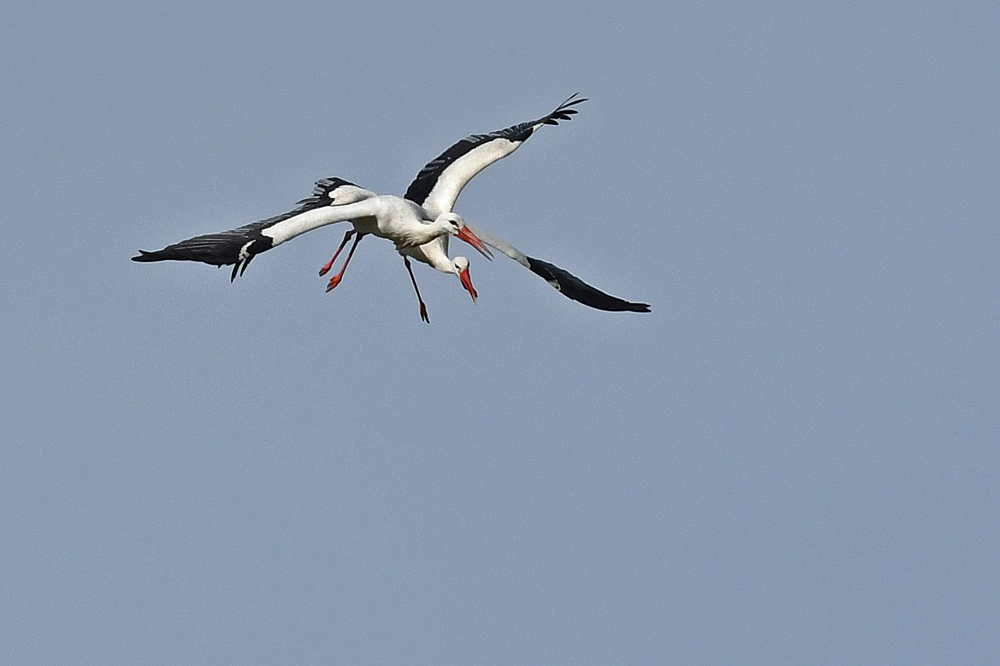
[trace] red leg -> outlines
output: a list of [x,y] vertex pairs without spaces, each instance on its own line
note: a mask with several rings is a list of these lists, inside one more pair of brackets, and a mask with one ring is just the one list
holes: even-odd
[[423,321],[429,324],[429,316],[428,318],[426,307],[422,299],[407,256],[403,256],[405,266],[409,274],[419,302],[420,308],[420,314]]
[[327,293],[333,289],[339,284],[359,242],[364,237],[365,233],[358,233],[350,250],[343,266],[339,272],[331,278],[326,289]]
[[351,230],[346,233],[342,242],[329,262],[322,267],[319,272],[319,276],[323,276],[331,269],[334,262],[355,232],[354,230]]

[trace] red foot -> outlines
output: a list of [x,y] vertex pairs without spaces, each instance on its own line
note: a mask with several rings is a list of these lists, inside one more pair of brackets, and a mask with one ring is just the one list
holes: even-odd
[[340,282],[343,277],[339,274],[332,277],[327,285],[326,292],[333,290]]
[[321,268],[319,272],[319,276],[321,277],[328,273],[332,266],[335,260],[331,259],[328,263]]

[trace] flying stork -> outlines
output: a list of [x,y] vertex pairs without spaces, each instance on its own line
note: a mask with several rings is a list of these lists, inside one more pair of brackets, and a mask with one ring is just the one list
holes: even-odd
[[[546,125],[556,125],[561,121],[569,121],[577,111],[574,106],[588,100],[574,94],[550,113],[536,120],[521,123],[486,134],[473,134],[454,144],[425,166],[410,185],[404,196],[434,216],[451,212],[461,191],[472,178],[488,166],[512,153],[537,130]],[[649,304],[629,302],[602,292],[555,265],[526,255],[505,241],[480,229],[469,226],[482,241],[508,256],[541,277],[567,297],[595,309],[613,311],[650,312]],[[441,249],[447,258],[447,237],[439,237],[428,243],[436,249],[420,246],[424,252],[438,255]]]
[[492,258],[488,249],[466,226],[461,216],[453,213],[431,214],[412,202],[395,196],[387,195],[377,196],[340,178],[318,180],[312,196],[302,199],[293,210],[271,218],[227,231],[194,237],[152,252],[142,250],[131,260],[139,262],[153,262],[167,260],[191,260],[219,266],[233,265],[231,281],[242,274],[255,256],[309,231],[341,221],[351,221],[359,238],[369,233],[393,241],[399,251],[411,246],[419,246],[442,235],[454,235],[469,243],[488,258]]
[[468,225],[452,208],[465,185],[484,168],[513,152],[540,127],[570,120],[578,110],[572,107],[587,100],[574,94],[546,116],[487,134],[474,134],[456,143],[422,168],[402,198],[377,194],[337,177],[317,181],[312,196],[300,201],[295,209],[283,214],[228,231],[194,237],[153,252],[140,250],[134,261],[191,260],[219,266],[234,265],[230,281],[243,274],[253,257],[311,230],[343,220],[353,224],[332,259],[319,271],[321,276],[327,273],[352,236],[355,240],[340,271],[331,278],[327,290],[337,287],[361,238],[369,234],[392,240],[403,259],[418,297],[422,320],[429,321],[408,258],[413,258],[446,273],[455,273],[474,300],[478,297],[468,273],[469,261],[463,257],[449,258],[447,237],[454,234],[471,245],[488,258],[493,258],[484,243],[509,256],[538,275],[570,299],[599,310],[649,312],[649,304],[628,302],[600,291],[553,264],[527,256],[502,239]]

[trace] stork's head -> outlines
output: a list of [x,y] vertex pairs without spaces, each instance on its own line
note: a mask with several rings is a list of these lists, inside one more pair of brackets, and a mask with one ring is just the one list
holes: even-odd
[[486,246],[466,225],[462,217],[455,213],[450,212],[440,214],[436,219],[436,222],[444,227],[448,233],[452,234],[471,245],[484,256],[492,261],[492,255],[490,251]]
[[454,259],[453,264],[453,269],[455,273],[459,278],[463,286],[470,294],[474,302],[477,300],[478,294],[473,286],[469,272],[469,262],[467,258],[459,256]]

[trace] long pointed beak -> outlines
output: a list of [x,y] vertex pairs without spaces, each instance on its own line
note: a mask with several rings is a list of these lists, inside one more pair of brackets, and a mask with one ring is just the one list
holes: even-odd
[[472,283],[468,268],[467,268],[459,273],[459,278],[463,286],[470,294],[475,304],[478,295]]
[[457,232],[457,237],[471,245],[484,256],[488,259],[492,260],[493,256],[487,246],[473,233],[467,228],[467,227],[463,227]]

